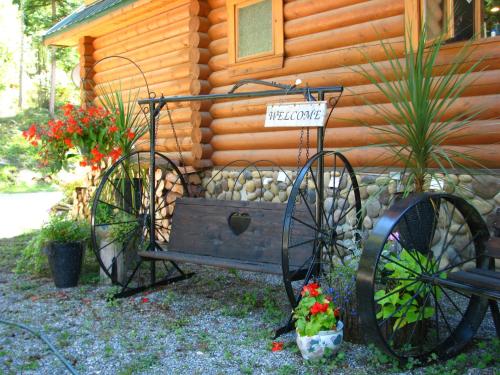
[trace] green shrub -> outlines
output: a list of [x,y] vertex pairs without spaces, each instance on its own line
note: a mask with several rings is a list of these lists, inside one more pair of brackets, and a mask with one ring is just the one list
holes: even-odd
[[40,231],[34,233],[33,238],[28,242],[16,264],[15,273],[29,274],[35,276],[48,276],[50,273],[48,265],[47,257],[44,250],[48,243],[53,241],[62,242],[87,241],[89,237],[90,231],[89,225],[85,222],[81,221],[75,221],[67,219],[63,216],[52,216],[49,222],[44,225]]

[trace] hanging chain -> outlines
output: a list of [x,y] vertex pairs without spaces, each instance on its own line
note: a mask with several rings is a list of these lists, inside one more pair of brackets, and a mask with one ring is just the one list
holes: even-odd
[[178,138],[176,132],[171,115],[171,112],[169,108],[168,107],[168,103],[164,103],[166,104],[166,108],[169,119],[169,121],[175,140],[179,157],[179,162],[180,162],[182,166],[186,167],[181,150]]
[[304,131],[304,127],[302,127],[300,133],[300,135],[297,159],[297,165],[296,169],[297,175],[298,176],[301,166],[301,159],[303,144]]

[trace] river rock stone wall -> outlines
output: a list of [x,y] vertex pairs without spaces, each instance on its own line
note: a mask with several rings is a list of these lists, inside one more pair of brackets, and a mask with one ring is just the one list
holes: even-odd
[[[214,169],[201,172],[199,183],[205,189],[201,195],[208,199],[231,200],[256,200],[286,203],[288,199],[294,181],[297,175],[296,171],[286,170],[282,172],[275,170],[224,170]],[[500,173],[495,174],[471,176],[467,174],[451,174],[442,179],[428,181],[428,186],[432,186],[436,190],[441,190],[451,194],[456,194],[465,198],[477,209],[486,221],[489,227],[492,228],[496,210],[500,208]],[[363,224],[363,229],[367,231],[372,229],[383,213],[391,205],[398,188],[398,181],[384,174],[356,171],[364,213]],[[325,209],[330,209],[332,189],[325,188]],[[331,173],[326,171],[324,181],[330,181]],[[354,200],[352,194],[347,199],[350,206]],[[310,179],[308,189],[313,189],[313,183]]]

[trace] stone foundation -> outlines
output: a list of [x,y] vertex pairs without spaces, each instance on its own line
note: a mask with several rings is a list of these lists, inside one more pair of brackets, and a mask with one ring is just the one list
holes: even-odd
[[[200,173],[200,185],[206,189],[202,196],[208,199],[231,200],[256,200],[286,203],[298,172],[289,170],[281,171],[260,169],[258,170],[222,170],[218,169],[208,170]],[[463,197],[477,209],[491,229],[495,212],[500,206],[500,172],[490,175],[483,175],[473,176],[466,174],[450,174],[445,182],[429,181],[428,185],[432,184],[436,191],[440,190]],[[363,229],[369,231],[392,203],[398,186],[397,180],[392,179],[386,174],[356,171],[356,175],[360,186],[360,193],[364,214]],[[333,189],[325,188],[325,208],[329,209]],[[326,172],[324,178],[326,186],[332,177],[331,172]],[[348,203],[353,204],[354,196],[344,197],[341,191],[341,197],[348,199]],[[309,188],[314,189],[313,182],[309,180]],[[346,188],[343,193],[348,193]],[[286,178],[282,177],[286,174]]]

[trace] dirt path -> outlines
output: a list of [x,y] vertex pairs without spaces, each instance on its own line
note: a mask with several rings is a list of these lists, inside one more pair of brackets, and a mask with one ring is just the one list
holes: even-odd
[[26,232],[27,230],[39,228],[48,217],[50,208],[62,198],[62,192],[39,192],[37,193],[27,193],[5,194],[0,194],[0,238],[10,238]]

